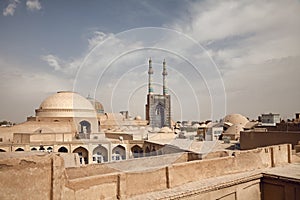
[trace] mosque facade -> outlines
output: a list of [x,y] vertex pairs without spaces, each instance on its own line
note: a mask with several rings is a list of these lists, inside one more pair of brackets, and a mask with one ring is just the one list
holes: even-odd
[[171,127],[171,98],[169,94],[168,93],[167,82],[166,78],[168,74],[167,72],[165,59],[163,62],[163,73],[162,71],[163,79],[163,94],[155,94],[154,91],[152,83],[152,76],[154,72],[152,66],[152,61],[150,58],[149,62],[148,77],[148,92],[147,96],[146,113],[146,120],[148,120],[150,126],[152,127],[156,127],[160,128],[165,127]]

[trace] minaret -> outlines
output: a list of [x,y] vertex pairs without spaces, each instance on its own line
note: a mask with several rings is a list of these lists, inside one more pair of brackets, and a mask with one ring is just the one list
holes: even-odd
[[166,76],[168,75],[166,68],[166,63],[164,58],[163,65],[163,70],[162,74],[163,76],[163,95],[167,95],[168,93],[166,80]]
[[148,77],[148,94],[152,94],[154,91],[152,85],[152,76],[153,72],[152,63],[151,57],[149,60],[149,64]]

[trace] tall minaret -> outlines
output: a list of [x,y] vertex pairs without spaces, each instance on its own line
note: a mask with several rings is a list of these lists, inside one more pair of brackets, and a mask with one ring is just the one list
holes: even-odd
[[149,60],[149,64],[148,77],[149,75],[148,80],[148,94],[152,94],[154,91],[152,85],[152,76],[153,72],[152,63],[151,57]]
[[168,74],[166,68],[166,63],[164,58],[163,65],[163,73],[162,71],[163,79],[163,95],[167,95],[168,94],[167,85],[166,77]]

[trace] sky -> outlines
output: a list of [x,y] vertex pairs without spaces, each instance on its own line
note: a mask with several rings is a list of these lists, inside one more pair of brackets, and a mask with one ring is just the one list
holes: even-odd
[[154,72],[153,81],[155,93],[162,93],[162,61],[166,60],[168,73],[167,80],[168,91],[171,96],[172,114],[173,120],[217,120],[231,113],[239,113],[251,119],[255,119],[263,113],[279,113],[283,119],[293,118],[295,113],[300,111],[300,94],[299,89],[300,75],[300,0],[255,0],[251,1],[243,0],[170,0],[158,1],[136,0],[119,1],[101,0],[75,0],[71,1],[53,0],[0,0],[0,88],[1,92],[0,119],[15,122],[24,122],[28,116],[34,116],[34,112],[45,98],[59,91],[75,91],[85,97],[90,96],[95,98],[104,105],[105,112],[118,112],[122,110],[128,110],[131,116],[145,116],[145,108],[148,83],[148,59],[152,59]]

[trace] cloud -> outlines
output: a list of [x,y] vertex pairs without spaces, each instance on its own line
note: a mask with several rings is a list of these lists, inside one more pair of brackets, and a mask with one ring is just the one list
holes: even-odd
[[54,69],[54,71],[62,72],[65,75],[69,76],[73,76],[77,70],[81,63],[81,58],[76,59],[64,60],[60,59],[58,56],[51,54],[46,55],[41,56],[41,57],[42,60],[47,62],[48,65]]
[[27,0],[26,3],[27,9],[31,10],[32,11],[36,10],[40,10],[42,7],[39,1],[40,0]]
[[45,61],[49,64],[49,66],[53,67],[55,71],[61,70],[62,69],[61,62],[61,61],[57,56],[49,54],[50,55],[42,56],[41,59]]
[[6,16],[13,16],[15,12],[15,10],[17,6],[20,2],[19,0],[10,0],[8,5],[3,11],[3,15]]
[[99,31],[95,31],[91,34],[93,35],[89,38],[88,39],[88,48],[91,50],[92,49],[99,44],[109,37],[113,35],[112,34],[108,34],[108,35],[103,32]]
[[25,121],[27,116],[34,115],[34,110],[39,107],[40,103],[48,96],[58,91],[67,90],[72,90],[72,79],[69,79],[39,70],[35,70],[23,63],[22,64],[18,63],[18,60],[9,60],[8,58],[4,58],[0,57],[1,72],[0,77],[0,90],[5,93],[5,98],[1,99],[0,110],[0,120],[6,119],[15,122],[21,122]]
[[[297,90],[297,84],[294,82],[300,82],[300,78],[290,72],[293,71],[298,74],[300,69],[296,67],[299,63],[300,55],[300,37],[300,17],[299,13],[300,5],[299,1],[292,0],[284,1],[276,0],[274,1],[256,0],[254,1],[204,1],[191,3],[188,14],[184,13],[185,16],[179,20],[171,23],[167,26],[183,32],[193,37],[201,44],[203,44],[218,65],[222,72],[226,88],[228,100],[228,112],[240,112],[255,118],[261,112],[278,112],[286,116],[295,109],[299,107],[299,103],[295,100],[300,98],[299,93],[288,92]],[[288,105],[284,105],[280,102],[285,102],[287,96],[291,99]],[[270,103],[270,97],[273,103]]]

